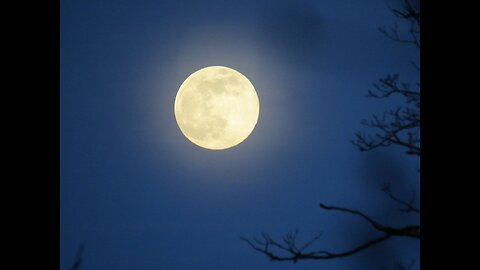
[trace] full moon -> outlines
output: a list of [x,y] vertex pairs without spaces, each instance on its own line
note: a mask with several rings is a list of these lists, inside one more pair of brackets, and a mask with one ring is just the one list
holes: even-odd
[[220,150],[230,148],[243,142],[252,132],[258,120],[259,114],[259,100],[253,85],[246,77],[236,70],[222,66],[210,66],[201,69],[190,75],[181,85],[177,93],[174,106],[175,117],[181,131],[188,140],[201,147],[212,150]]

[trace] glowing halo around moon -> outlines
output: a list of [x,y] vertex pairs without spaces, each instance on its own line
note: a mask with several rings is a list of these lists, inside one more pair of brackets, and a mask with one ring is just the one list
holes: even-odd
[[212,150],[220,150],[233,147],[244,141],[251,133],[255,127],[259,116],[259,100],[253,85],[246,77],[236,70],[222,66],[208,66],[193,73],[183,82],[178,91],[175,99],[174,110],[176,120],[181,131],[188,140],[201,147]]

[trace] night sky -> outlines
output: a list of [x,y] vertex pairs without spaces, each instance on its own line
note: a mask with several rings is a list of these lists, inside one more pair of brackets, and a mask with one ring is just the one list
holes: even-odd
[[[403,149],[394,146],[362,153],[351,142],[356,131],[369,131],[360,121],[402,104],[403,100],[394,98],[383,100],[366,98],[367,92],[378,79],[390,73],[399,73],[402,79],[414,83],[420,80],[410,61],[419,61],[419,49],[391,41],[378,31],[378,27],[401,24],[388,9],[400,4],[393,0],[235,1],[83,0],[79,1],[61,1],[60,46],[61,173],[60,182],[60,267],[66,269],[73,264],[79,245],[85,245],[81,270],[168,269],[172,270],[301,269],[393,269],[396,262],[408,264],[415,259],[414,269],[419,269],[419,240],[392,239],[348,258],[324,261],[272,262],[240,240],[240,236],[253,237],[266,232],[276,239],[298,228],[300,240],[307,241],[322,231],[323,236],[314,247],[334,251],[346,250],[379,235],[363,219],[346,214],[319,209],[319,202],[361,210],[387,225],[405,225],[418,222],[418,216],[399,212],[398,205],[381,192],[380,185],[388,181],[400,196],[409,197],[414,190],[419,195],[419,158],[406,155]],[[192,72],[212,64],[230,67],[245,75],[255,87],[260,100],[260,116],[256,127],[248,138],[236,147],[221,151],[206,150],[193,144],[182,135],[173,113],[174,99],[180,85]]]

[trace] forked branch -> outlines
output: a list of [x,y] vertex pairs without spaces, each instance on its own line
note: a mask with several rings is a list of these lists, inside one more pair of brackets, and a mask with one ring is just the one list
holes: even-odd
[[413,213],[420,214],[420,209],[416,207],[413,205],[415,201],[416,197],[416,193],[414,192],[413,191],[412,196],[409,201],[404,200],[399,198],[392,193],[394,192],[392,192],[389,184],[386,184],[382,186],[382,191],[389,197],[396,202],[403,206],[403,208],[399,208],[399,211],[408,213],[412,212]]
[[408,237],[418,239],[420,238],[420,226],[416,225],[408,226],[397,228],[382,225],[371,218],[367,215],[359,211],[335,206],[328,206],[320,203],[320,207],[325,210],[338,211],[355,215],[360,217],[369,222],[373,228],[382,233],[379,237],[369,240],[353,248],[342,252],[333,252],[325,250],[319,250],[307,251],[308,246],[309,247],[320,238],[321,234],[317,236],[299,248],[296,243],[296,239],[298,235],[298,230],[288,234],[280,242],[273,239],[266,233],[262,233],[262,240],[253,237],[253,240],[243,237],[240,238],[255,250],[267,256],[272,261],[291,261],[295,263],[300,260],[323,260],[349,256],[359,252],[384,241],[392,237]]

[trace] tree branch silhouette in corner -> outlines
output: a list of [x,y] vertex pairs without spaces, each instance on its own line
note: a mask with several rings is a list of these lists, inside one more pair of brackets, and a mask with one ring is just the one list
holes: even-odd
[[[369,91],[367,97],[381,99],[387,98],[395,95],[402,96],[405,100],[404,106],[387,111],[381,116],[374,115],[372,119],[362,121],[363,125],[375,131],[374,135],[357,132],[352,143],[357,146],[360,151],[369,151],[382,147],[396,146],[404,148],[406,154],[420,157],[420,84],[418,83],[413,87],[408,83],[400,81],[398,74],[390,74],[373,84],[374,90]],[[325,250],[310,250],[311,246],[320,238],[321,234],[302,245],[296,243],[298,230],[285,235],[281,241],[274,240],[267,233],[262,233],[262,239],[241,237],[251,248],[265,255],[272,261],[290,261],[295,263],[300,260],[323,260],[339,258],[350,256],[395,237],[405,237],[420,240],[420,226],[416,224],[398,227],[381,224],[363,212],[353,209],[335,206],[331,206],[321,203],[320,208],[324,210],[341,212],[359,217],[370,224],[373,229],[380,233],[379,236],[347,250],[339,252],[333,252]],[[410,0],[404,0],[402,9],[390,9],[395,16],[409,24],[408,34],[404,36],[400,35],[396,24],[388,29],[384,28],[378,28],[386,37],[396,42],[412,45],[420,50],[420,1],[414,3]],[[384,185],[381,190],[391,199],[400,205],[399,211],[414,214],[420,214],[420,209],[414,205],[415,193],[410,200],[399,199],[391,190],[389,185]],[[412,67],[420,73],[420,66],[412,61]],[[397,269],[407,269],[399,264]]]

